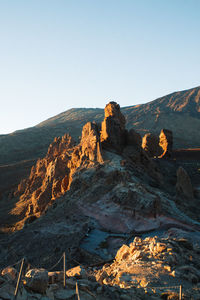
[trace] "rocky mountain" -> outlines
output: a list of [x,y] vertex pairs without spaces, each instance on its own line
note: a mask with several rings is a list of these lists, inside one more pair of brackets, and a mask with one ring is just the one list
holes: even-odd
[[[157,134],[164,128],[172,130],[174,135],[174,148],[196,148],[200,147],[199,139],[200,111],[200,86],[186,91],[176,92],[144,104],[127,107],[121,109],[126,119],[126,126],[128,129],[133,128],[142,135],[149,132]],[[94,121],[98,123],[102,122],[103,118],[103,109],[77,108],[71,109],[47,120],[34,127],[22,130],[6,135],[0,135],[0,165],[8,164],[24,160],[35,159],[43,156],[46,152],[49,145],[55,137],[61,136],[68,132],[76,141],[81,134],[82,127],[85,123]]]
[[[80,292],[83,299],[113,299],[132,299],[133,294],[137,299],[160,299],[164,295],[159,292],[153,293],[154,285],[160,286],[164,284],[167,288],[175,281],[178,286],[184,284],[190,291],[188,295],[192,295],[193,291],[200,282],[199,265],[200,234],[199,205],[200,196],[198,176],[189,176],[184,164],[173,158],[173,133],[165,128],[161,130],[155,151],[159,148],[159,156],[155,157],[154,148],[151,148],[151,155],[147,154],[149,150],[148,140],[143,150],[141,136],[133,129],[126,129],[126,119],[117,103],[111,102],[105,107],[103,123],[88,122],[83,126],[80,141],[76,141],[68,134],[54,140],[49,146],[46,155],[35,163],[27,176],[8,194],[4,193],[0,203],[0,267],[4,269],[0,273],[0,298],[5,299],[12,299],[17,271],[13,266],[17,266],[21,259],[25,258],[26,273],[23,278],[19,299],[26,299],[32,297],[53,299],[69,299],[74,297],[74,279],[78,278],[80,286],[83,278],[88,282]],[[79,264],[76,269],[66,270],[68,290],[61,287],[62,265],[61,259],[64,251],[67,255],[67,269]],[[195,166],[191,164],[191,169],[196,171],[200,166],[200,162],[195,161]],[[160,237],[145,238],[144,235],[156,235]],[[151,290],[144,290],[148,285]],[[125,293],[126,288],[131,290]],[[138,235],[142,237],[133,239]]]
[[[22,130],[6,135],[0,135],[0,197],[4,192],[14,188],[19,183],[21,179],[27,176],[32,166],[39,157],[43,157],[55,137],[61,137],[68,132],[77,142],[80,138],[82,128],[85,123],[94,121],[99,125],[103,119],[103,109],[75,108],[77,109],[71,109],[47,120],[34,127]],[[133,128],[143,136],[150,133],[158,136],[162,128],[167,128],[173,132],[174,140],[174,148],[200,148],[200,134],[199,130],[200,126],[199,110],[200,104],[200,86],[186,91],[176,92],[145,104],[127,107],[121,109],[126,119],[126,128],[129,129]]]

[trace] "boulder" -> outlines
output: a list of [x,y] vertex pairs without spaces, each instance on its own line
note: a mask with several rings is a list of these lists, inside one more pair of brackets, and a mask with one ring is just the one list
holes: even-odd
[[189,176],[185,169],[184,168],[180,166],[177,171],[177,175],[176,192],[176,197],[178,198],[182,198],[182,197],[189,200],[192,200],[194,197],[193,187]]
[[45,293],[46,290],[48,285],[48,271],[47,271],[44,269],[31,269],[25,274],[26,286],[27,288],[34,292],[43,293],[41,294]]
[[104,112],[105,112],[105,116],[101,126],[101,138],[102,146],[105,147],[109,147],[114,148],[117,152],[121,153],[122,150],[125,144],[126,139],[125,122],[125,118],[121,112],[120,110],[120,106],[115,102],[111,102],[106,105]]

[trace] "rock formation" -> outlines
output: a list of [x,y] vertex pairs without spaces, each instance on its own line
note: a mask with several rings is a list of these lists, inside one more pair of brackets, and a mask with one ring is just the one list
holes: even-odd
[[193,200],[194,196],[194,193],[192,184],[189,176],[185,169],[183,167],[179,167],[177,171],[177,175],[176,192],[176,197],[180,199],[181,198],[189,200]]
[[163,150],[163,152],[160,157],[164,157],[166,158],[171,157],[173,145],[173,136],[172,131],[171,131],[167,129],[162,129],[159,136],[159,145]]
[[[156,236],[154,237],[147,237],[143,239],[139,237],[135,237],[134,241],[128,246],[124,244],[118,251],[116,255],[113,263],[104,265],[102,269],[95,271],[96,280],[101,284],[112,286],[120,286],[120,288],[129,289],[133,287],[142,288],[162,285],[171,286],[175,279],[179,285],[185,283],[189,286],[200,281],[200,273],[197,266],[199,260],[198,255],[199,248],[194,249],[192,243],[185,239],[177,239],[163,238],[161,239]],[[165,278],[165,284],[163,284],[163,278]],[[197,265],[194,264],[194,260],[197,264]]]
[[159,137],[151,133],[146,133],[142,140],[142,147],[148,155],[150,157],[167,158],[171,157],[172,153],[173,141],[173,136],[172,131],[171,131],[167,129],[162,129],[160,133]]
[[121,112],[120,110],[120,106],[115,102],[111,102],[106,105],[104,112],[105,110],[105,115],[101,128],[101,140],[103,147],[113,147],[117,152],[121,153],[122,149],[125,144],[125,118]]
[[[15,196],[20,196],[19,206],[18,204],[15,210],[12,212],[19,215],[23,209],[29,203],[27,211],[28,215],[31,215],[40,211],[44,211],[47,204],[52,200],[60,196],[66,192],[68,188],[69,182],[69,175],[70,171],[68,165],[70,158],[71,153],[75,144],[72,139],[69,135],[65,135],[61,138],[55,138],[53,142],[48,149],[47,154],[44,158],[37,161],[36,165],[32,167],[30,175],[28,179],[24,179],[18,186]],[[21,202],[25,202],[26,205],[21,205]]]
[[163,151],[161,150],[163,150],[159,145],[159,138],[155,135],[151,133],[146,133],[142,140],[142,147],[148,155],[150,157],[158,157]]
[[99,133],[97,124],[95,123],[88,122],[83,128],[82,132],[82,136],[80,144],[81,149],[81,153],[82,157],[88,157],[86,158],[93,162],[98,161],[96,162],[102,163],[103,161],[101,145],[100,139],[100,135]]
[[[100,133],[96,123],[89,122],[83,127],[80,144],[76,145],[70,136],[66,135],[61,138],[55,138],[53,142],[49,147],[47,154],[44,158],[37,161],[36,165],[32,167],[29,178],[21,181],[15,194],[19,199],[16,206],[12,211],[13,215],[28,217],[30,222],[34,220],[33,216],[40,216],[48,206],[52,204],[55,199],[62,196],[70,189],[72,181],[78,170],[86,169],[97,164],[101,164],[104,162],[103,157],[102,147],[108,151],[120,153],[125,160],[135,164],[140,168],[145,169],[158,182],[160,182],[160,176],[152,162],[141,147],[141,136],[132,129],[128,131],[125,128],[125,119],[121,112],[118,104],[114,102],[110,102],[105,108],[105,116]],[[82,187],[88,187],[88,183],[82,184]]]
[[[20,200],[13,212],[15,214],[20,214],[24,208],[28,216],[37,213],[41,214],[51,202],[65,193],[69,189],[72,179],[74,173],[80,166],[84,167],[96,163],[103,163],[100,139],[97,124],[89,122],[83,127],[81,142],[77,147],[70,136],[66,135],[61,138],[55,138],[52,144],[50,145],[45,158],[38,160],[35,166],[32,167],[29,178],[21,181],[15,194],[15,196],[20,196]],[[26,202],[22,206],[21,202]],[[26,207],[29,202],[28,209]]]

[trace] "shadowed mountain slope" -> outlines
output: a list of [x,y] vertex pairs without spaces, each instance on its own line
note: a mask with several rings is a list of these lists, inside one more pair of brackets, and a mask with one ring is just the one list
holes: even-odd
[[200,138],[199,130],[200,122],[200,86],[186,91],[176,92],[160,98],[148,103],[127,108],[123,108],[123,113],[126,115],[128,127],[133,127],[139,132],[144,135],[144,133],[150,132],[158,134],[162,128],[167,128],[173,131],[174,136],[175,148],[200,147],[199,137]]

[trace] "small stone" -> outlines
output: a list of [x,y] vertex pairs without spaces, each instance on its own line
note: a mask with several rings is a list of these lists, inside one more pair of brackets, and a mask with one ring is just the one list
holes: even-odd
[[78,277],[82,278],[86,276],[86,272],[84,268],[83,267],[79,265],[80,266],[77,266],[66,271],[66,275],[69,277]]

